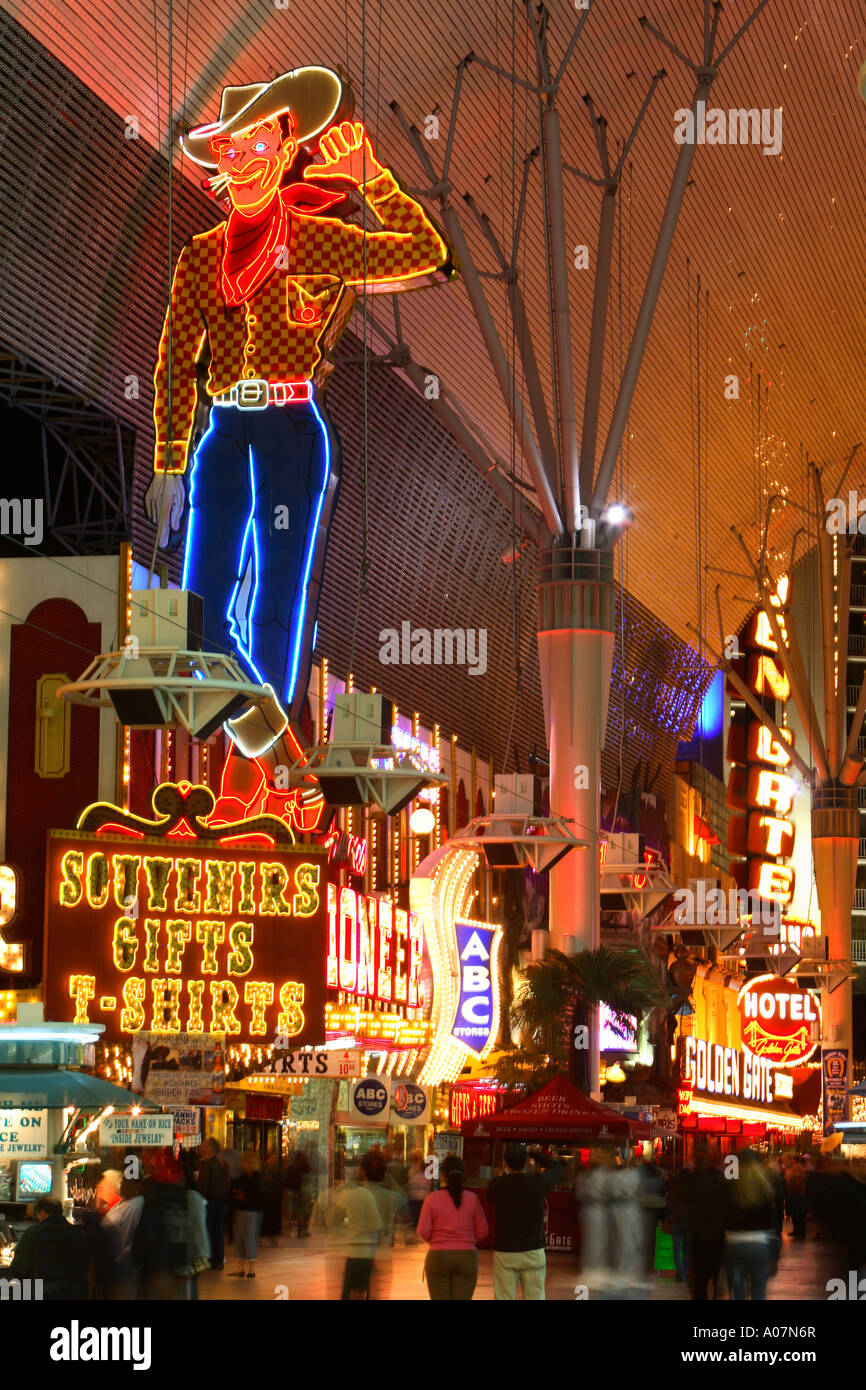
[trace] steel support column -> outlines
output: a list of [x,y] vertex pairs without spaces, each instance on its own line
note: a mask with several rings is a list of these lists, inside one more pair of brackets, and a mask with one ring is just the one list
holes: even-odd
[[[569,854],[550,871],[549,914],[551,945],[569,955],[580,949],[596,949],[600,943],[600,763],[606,723],[614,644],[615,610],[612,551],[583,550],[561,542],[542,554],[538,587],[538,644],[547,736],[550,752],[550,811],[573,821],[572,829],[590,846],[585,852]],[[589,1072],[593,1090],[598,1073],[598,1032],[592,1029]]]

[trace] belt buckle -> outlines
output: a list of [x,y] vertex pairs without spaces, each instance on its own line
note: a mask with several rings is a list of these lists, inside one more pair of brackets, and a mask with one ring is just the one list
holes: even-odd
[[262,410],[267,407],[269,399],[269,386],[267,380],[254,378],[241,381],[237,386],[237,403],[239,408],[249,410]]

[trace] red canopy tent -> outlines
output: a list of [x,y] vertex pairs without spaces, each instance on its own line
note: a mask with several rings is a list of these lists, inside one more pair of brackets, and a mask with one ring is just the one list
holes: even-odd
[[552,1141],[621,1139],[627,1141],[634,1126],[628,1119],[589,1098],[559,1073],[540,1090],[505,1108],[479,1118],[463,1121],[460,1131],[465,1138],[496,1140]]

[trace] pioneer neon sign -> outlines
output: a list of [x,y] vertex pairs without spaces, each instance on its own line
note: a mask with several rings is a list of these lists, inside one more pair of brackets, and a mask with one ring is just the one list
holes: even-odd
[[417,914],[395,907],[390,900],[361,894],[350,888],[329,883],[327,893],[328,937],[327,984],[349,994],[413,1008],[423,1007],[424,995],[421,974],[423,951],[423,923]]

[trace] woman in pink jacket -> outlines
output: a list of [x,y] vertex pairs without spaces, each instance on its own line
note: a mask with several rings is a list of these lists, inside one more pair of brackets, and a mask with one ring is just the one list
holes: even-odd
[[487,1235],[488,1227],[478,1196],[463,1187],[463,1163],[457,1156],[449,1156],[443,1162],[441,1171],[446,1183],[445,1188],[432,1193],[425,1199],[418,1222],[417,1233],[430,1246],[425,1263],[425,1271],[431,1300],[468,1301],[472,1299],[478,1276],[477,1244]]

